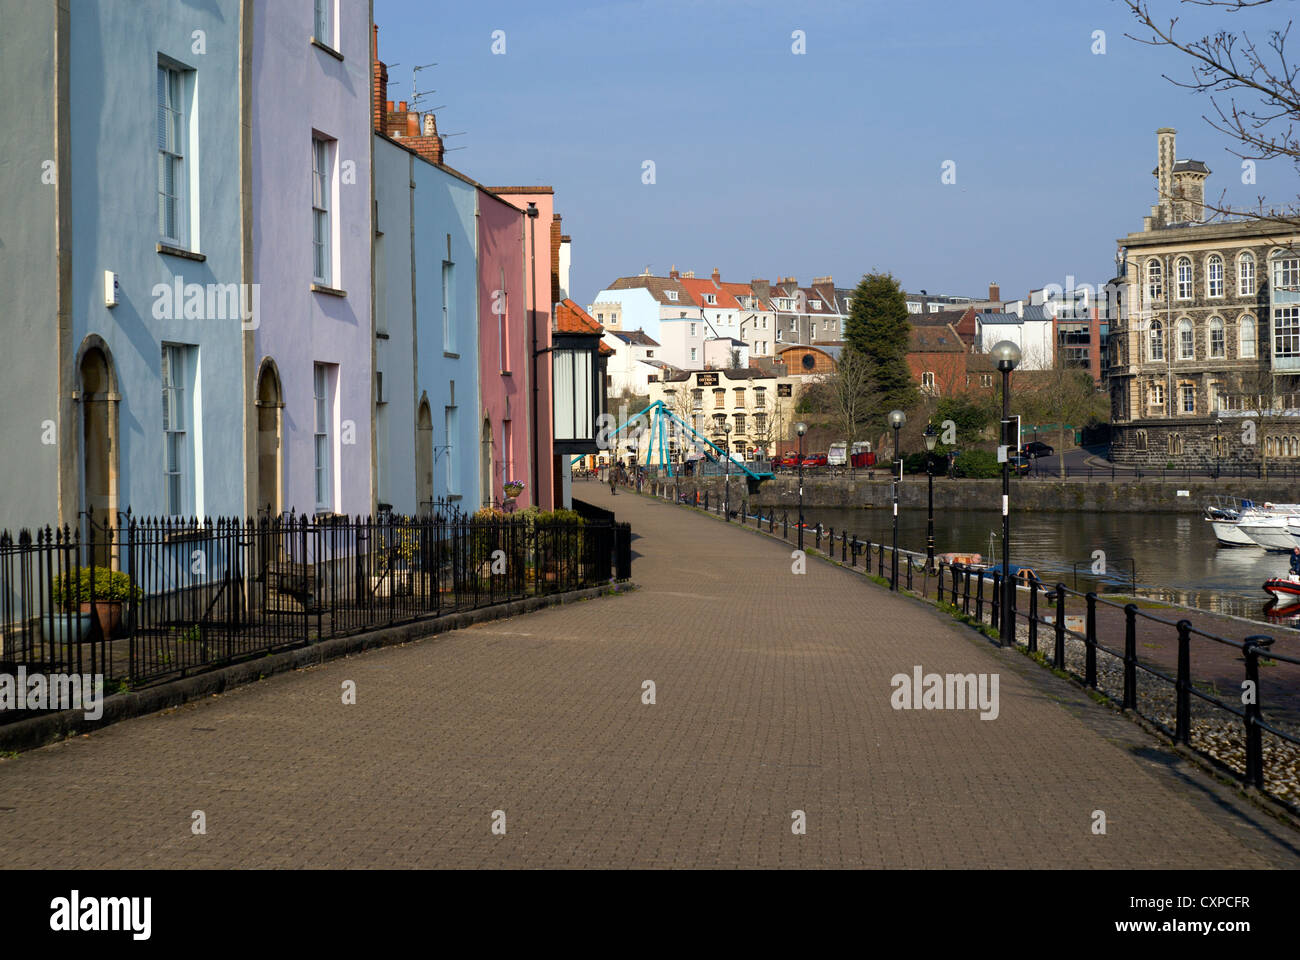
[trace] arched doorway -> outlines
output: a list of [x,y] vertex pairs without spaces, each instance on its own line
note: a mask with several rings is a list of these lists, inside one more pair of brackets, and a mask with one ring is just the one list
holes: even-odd
[[432,514],[433,509],[433,429],[430,406],[426,397],[422,397],[418,413],[416,447],[416,463],[418,512],[422,515]]
[[80,410],[80,431],[79,493],[83,511],[94,518],[97,545],[93,562],[99,565],[111,565],[113,551],[106,535],[108,528],[117,526],[117,489],[118,475],[116,429],[116,406],[117,396],[112,363],[106,347],[95,337],[83,350],[78,366]]
[[493,492],[493,434],[490,418],[485,417],[483,424],[481,442],[480,467],[481,477],[480,506],[487,507],[492,506]]
[[257,427],[257,499],[255,508],[258,513],[268,511],[273,517],[281,512],[282,469],[281,453],[282,393],[278,370],[273,360],[265,358],[259,371],[256,393]]

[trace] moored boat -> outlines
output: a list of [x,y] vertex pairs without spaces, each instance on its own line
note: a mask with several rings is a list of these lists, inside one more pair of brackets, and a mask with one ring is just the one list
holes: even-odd
[[1263,589],[1275,599],[1279,607],[1300,603],[1300,575],[1290,574],[1285,577],[1279,577],[1271,578],[1263,584]]

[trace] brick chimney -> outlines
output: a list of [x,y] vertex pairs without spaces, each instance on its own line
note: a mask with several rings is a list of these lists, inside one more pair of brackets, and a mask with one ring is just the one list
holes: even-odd
[[670,279],[676,280],[681,278],[675,264],[671,268],[669,274]]
[[990,282],[988,289],[988,299],[991,301],[1000,301],[1000,286],[995,282]]
[[715,267],[712,272],[712,279],[714,283],[718,283],[720,280],[720,273],[719,269]]
[[550,229],[551,254],[550,258],[551,270],[551,301],[553,305],[560,301],[560,250],[562,239],[562,218],[560,214],[553,213]]
[[388,82],[388,71],[386,66],[378,57],[378,25],[373,27],[372,50],[372,124],[374,130],[381,133],[385,131],[385,116],[384,109],[386,102],[386,93]]

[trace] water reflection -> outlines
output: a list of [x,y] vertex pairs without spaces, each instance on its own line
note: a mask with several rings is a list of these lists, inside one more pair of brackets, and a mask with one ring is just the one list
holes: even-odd
[[[1131,578],[1139,595],[1300,629],[1300,603],[1285,609],[1274,609],[1261,587],[1268,578],[1287,574],[1288,556],[1252,547],[1219,547],[1209,524],[1196,515],[1066,512],[1062,513],[1026,513],[1013,516],[1011,562],[1031,566],[1043,580],[1064,582],[1069,588],[1128,591]],[[1000,558],[1001,515],[991,511],[936,511],[935,526],[936,551],[978,551],[987,559]],[[842,510],[806,508],[806,520],[860,537],[889,543],[892,516],[888,510]],[[899,525],[900,547],[924,552],[926,540],[925,511],[902,510]],[[1094,575],[1091,570],[1100,558],[1095,551],[1104,553],[1105,575]]]

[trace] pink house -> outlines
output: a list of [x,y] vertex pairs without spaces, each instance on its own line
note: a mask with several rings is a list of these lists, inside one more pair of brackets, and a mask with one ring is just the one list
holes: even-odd
[[[553,454],[552,376],[550,355],[553,306],[556,288],[554,265],[558,260],[558,250],[553,250],[551,225],[554,211],[553,189],[548,186],[487,187],[489,191],[523,212],[523,259],[525,274],[531,284],[531,295],[523,308],[531,315],[531,329],[526,332],[527,342],[519,366],[526,368],[530,394],[526,399],[528,414],[512,411],[521,423],[532,423],[528,446],[532,452],[532,475],[522,478],[534,495],[527,501],[549,510],[555,506],[561,460]],[[486,403],[487,385],[485,380],[482,389]],[[514,378],[521,375],[512,371]]]
[[525,256],[528,220],[516,206],[480,187],[478,193],[478,322],[481,429],[480,469],[482,473],[480,497],[484,506],[502,506],[504,482],[518,480],[525,484],[523,494],[516,499],[519,509],[540,502],[535,493],[539,488],[531,466],[531,344],[528,325],[529,299]]

